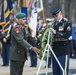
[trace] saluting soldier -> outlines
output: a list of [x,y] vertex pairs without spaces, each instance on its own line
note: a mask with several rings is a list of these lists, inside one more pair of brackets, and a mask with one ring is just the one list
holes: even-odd
[[[53,27],[53,28],[50,29],[53,31],[54,35],[55,42],[53,44],[53,50],[55,53],[58,59],[64,70],[64,75],[68,75],[69,63],[69,59],[70,51],[69,47],[70,49],[69,44],[69,40],[68,39],[71,35],[71,23],[69,21],[62,17],[62,12],[61,11],[60,6],[58,6],[51,9],[51,11],[52,15],[55,20]],[[55,59],[53,55],[52,58],[52,64],[53,62],[52,66],[53,64],[52,70],[53,68],[53,75],[63,75],[63,73],[56,60]]]
[[34,47],[27,42],[26,38],[27,34],[26,29],[24,26],[26,21],[26,14],[22,13],[18,13],[16,16],[17,20],[17,24],[15,24],[11,32],[11,42],[10,55],[10,75],[22,75],[23,69],[24,64],[27,58],[27,49],[35,51],[37,55],[40,51],[38,50],[40,49],[38,49],[35,47]]

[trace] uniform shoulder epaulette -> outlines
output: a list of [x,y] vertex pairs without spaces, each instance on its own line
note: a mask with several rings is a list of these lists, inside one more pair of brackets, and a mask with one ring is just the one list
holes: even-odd
[[23,25],[18,25],[14,28],[20,28],[21,30],[22,26]]
[[71,23],[69,20],[68,23]]
[[68,22],[68,19],[67,18],[63,18],[64,20],[64,21]]
[[72,22],[68,21],[65,22],[68,24],[72,24]]
[[17,25],[15,28],[15,32],[18,33],[21,31],[19,30],[23,27],[21,25]]
[[19,27],[19,25],[18,25],[15,27]]
[[19,25],[16,25],[13,27],[14,29],[19,28]]

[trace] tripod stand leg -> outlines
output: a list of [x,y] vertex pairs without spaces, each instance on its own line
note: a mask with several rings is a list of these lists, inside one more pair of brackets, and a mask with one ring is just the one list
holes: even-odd
[[36,75],[38,75],[42,64],[43,58],[44,60],[45,53],[47,50],[46,51],[47,46],[47,44],[44,50],[43,55],[41,59],[39,67]]
[[63,73],[63,75],[64,75],[64,70],[62,66],[57,58],[55,54],[50,46],[51,45],[48,45],[54,57],[61,69]]
[[47,46],[47,54],[46,65],[46,75],[47,75],[48,69],[48,62],[49,52],[49,48]]

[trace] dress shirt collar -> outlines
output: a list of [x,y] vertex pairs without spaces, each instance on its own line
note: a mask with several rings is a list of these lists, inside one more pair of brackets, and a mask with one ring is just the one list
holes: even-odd
[[59,21],[59,23],[62,19],[62,16]]

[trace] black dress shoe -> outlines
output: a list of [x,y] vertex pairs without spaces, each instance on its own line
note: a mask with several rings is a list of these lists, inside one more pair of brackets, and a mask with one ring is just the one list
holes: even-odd
[[[48,66],[48,68],[51,68],[51,66]],[[46,67],[47,66],[43,67],[46,68]]]
[[32,65],[29,67],[36,67],[36,65]]
[[51,66],[48,66],[48,68],[51,68]]
[[1,66],[10,66],[8,64],[4,64]]
[[33,65],[33,67],[36,67],[36,65]]
[[33,65],[32,65],[29,67],[33,67]]

